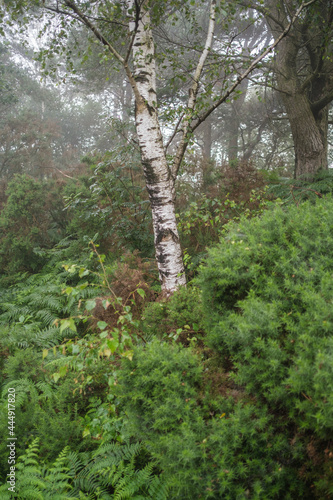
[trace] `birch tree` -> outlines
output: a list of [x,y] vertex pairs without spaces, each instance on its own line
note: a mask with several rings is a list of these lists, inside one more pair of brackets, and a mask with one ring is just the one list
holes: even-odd
[[[213,40],[217,14],[220,18],[228,15],[223,2],[217,4],[217,0],[170,0],[132,0],[97,2],[83,2],[79,0],[4,0],[3,21],[9,12],[15,22],[28,22],[27,13],[29,9],[37,14],[53,16],[53,22],[43,24],[55,32],[55,38],[48,44],[59,53],[59,38],[64,37],[69,29],[77,23],[84,27],[88,36],[93,37],[105,50],[125,73],[133,92],[135,103],[135,119],[138,141],[140,146],[142,165],[152,211],[156,256],[162,289],[167,296],[172,293],[180,286],[185,285],[186,281],[175,212],[175,184],[191,135],[210,115],[213,111],[230,97],[238,86],[274,48],[285,36],[303,9],[303,3],[296,11],[283,31],[271,46],[255,57],[242,74],[231,75],[230,84],[216,90],[212,83],[205,94],[204,88],[210,76],[216,73],[205,69],[221,63],[217,51],[214,55]],[[188,96],[178,113],[177,122],[169,138],[164,141],[158,111],[156,79],[157,62],[154,32],[161,21],[175,23],[179,14],[184,16],[193,32],[200,32],[195,13],[207,10],[205,32],[196,47],[188,47],[195,59],[184,58],[188,65],[185,71],[188,77]],[[175,153],[169,155],[171,144]],[[210,96],[205,105],[205,95]],[[44,53],[50,56],[50,48]]]

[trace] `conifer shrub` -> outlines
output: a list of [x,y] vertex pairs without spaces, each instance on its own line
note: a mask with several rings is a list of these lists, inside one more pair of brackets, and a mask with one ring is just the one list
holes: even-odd
[[[311,463],[304,467],[308,472],[317,468],[329,470],[332,465],[332,456],[330,445],[333,435],[333,378],[332,365],[333,343],[333,318],[332,314],[333,288],[333,202],[331,195],[312,203],[308,202],[285,209],[278,207],[268,211],[258,218],[231,225],[219,245],[210,250],[206,265],[202,270],[200,280],[203,292],[203,305],[208,333],[207,341],[209,346],[217,351],[233,365],[233,376],[236,382],[244,387],[256,400],[258,405],[265,404],[277,416],[281,426],[283,420],[291,439],[307,442],[307,454]],[[314,474],[314,483],[323,485],[323,480]],[[332,488],[332,471],[325,487],[330,483]]]
[[203,366],[198,355],[178,344],[159,343],[156,339],[151,343],[136,349],[132,360],[123,360],[117,388],[118,396],[128,417],[126,425],[128,436],[142,441],[161,470],[163,480],[170,488],[170,498],[175,500],[210,499],[266,499],[283,498],[288,499],[307,498],[305,487],[297,472],[302,456],[302,447],[298,443],[291,443],[287,436],[274,426],[274,419],[265,406],[257,406],[255,400],[248,397],[238,403],[231,398],[213,399],[204,386]]
[[184,340],[188,337],[197,336],[202,336],[203,331],[201,294],[197,287],[189,285],[176,291],[169,300],[165,300],[148,303],[143,312],[141,325],[140,326],[142,330],[148,338],[155,336],[161,337],[168,336],[173,338],[177,337],[181,334],[181,339]]

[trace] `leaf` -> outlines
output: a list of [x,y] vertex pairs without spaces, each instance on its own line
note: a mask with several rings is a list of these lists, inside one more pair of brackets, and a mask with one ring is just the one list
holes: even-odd
[[68,370],[66,365],[62,366],[59,369],[59,375],[60,377],[64,377],[67,373],[67,369]]
[[78,354],[80,351],[80,347],[76,344],[75,343],[72,347],[72,354]]
[[73,318],[69,318],[69,319],[60,320],[61,323],[60,330],[61,333],[66,329],[68,328],[73,331],[75,332],[77,331],[75,323]]
[[129,351],[125,351],[120,355],[122,356],[129,359],[131,361],[132,361],[134,352],[133,350],[127,350]]
[[146,294],[144,290],[140,288],[139,288],[136,290],[139,295],[144,299],[146,296]]
[[88,275],[90,271],[88,269],[84,268],[80,268],[79,272],[79,276],[80,278],[85,276]]
[[109,325],[104,321],[98,321],[97,325],[100,330],[105,330],[105,328]]
[[84,429],[82,436],[83,438],[88,436],[90,435],[90,431],[87,427],[86,429]]
[[60,373],[57,372],[52,375],[52,376],[55,382],[57,383],[60,378]]
[[103,300],[102,303],[102,305],[104,308],[106,310],[110,304],[111,303],[107,300]]
[[112,338],[107,340],[107,345],[109,349],[110,349],[112,354],[114,353],[119,345],[119,341],[115,339]]
[[48,349],[43,349],[43,352],[42,359],[46,358],[48,354]]
[[87,311],[90,311],[95,308],[96,304],[96,300],[88,300],[86,303],[86,307]]

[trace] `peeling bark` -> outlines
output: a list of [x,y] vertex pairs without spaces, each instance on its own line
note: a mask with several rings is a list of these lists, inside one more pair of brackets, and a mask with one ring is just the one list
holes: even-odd
[[[166,158],[161,130],[159,124],[156,106],[156,80],[154,50],[154,44],[151,31],[149,13],[146,11],[136,12],[136,19],[130,23],[130,29],[135,32],[133,47],[134,78],[136,86],[136,104],[135,115],[137,132],[140,148],[143,168],[152,211],[156,258],[163,292],[168,295],[174,292],[178,287],[186,284],[186,280],[175,214],[172,180]],[[131,9],[136,8],[133,1],[128,3]]]

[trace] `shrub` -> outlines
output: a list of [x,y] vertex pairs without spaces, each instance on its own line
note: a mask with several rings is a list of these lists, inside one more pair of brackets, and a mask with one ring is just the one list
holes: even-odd
[[333,436],[333,379],[332,375],[333,331],[332,303],[333,299],[333,199],[329,196],[318,200],[314,205],[307,202],[284,210],[277,207],[265,213],[260,219],[244,220],[238,225],[231,225],[228,232],[218,246],[210,250],[206,267],[202,269],[200,278],[203,291],[203,303],[208,333],[208,344],[233,363],[234,379],[256,398],[259,404],[268,404],[271,411],[284,420],[290,431],[308,443],[308,454],[312,462],[311,467],[331,463],[329,442]]
[[98,165],[91,165],[90,177],[82,177],[77,181],[68,183],[65,190],[66,207],[71,219],[69,230],[81,240],[84,235],[91,239],[97,232],[103,252],[111,248],[113,253],[121,253],[124,247],[130,251],[139,250],[145,257],[151,257],[153,253],[151,215],[146,190],[140,183],[141,177],[139,164],[128,157],[124,148],[120,148],[106,154],[102,159],[96,158]]
[[298,442],[291,443],[285,435],[273,425],[273,419],[265,407],[258,406],[249,398],[237,403],[233,399],[221,398],[213,402],[203,386],[202,366],[197,355],[179,345],[162,344],[155,340],[144,348],[135,350],[133,361],[124,360],[119,378],[118,395],[128,416],[127,433],[143,442],[162,470],[164,479],[171,489],[171,498],[185,500],[200,499],[243,499],[306,498],[304,485],[297,474],[302,449]]
[[186,331],[190,336],[193,334],[197,335],[201,333],[203,329],[202,320],[202,312],[201,295],[199,289],[190,285],[186,288],[182,288],[173,294],[169,300],[153,302],[148,304],[143,313],[141,328],[147,337],[156,336],[162,337],[166,335],[176,338],[179,334],[180,330],[183,332],[181,338],[187,339]]
[[35,247],[50,248],[63,237],[67,222],[63,209],[63,202],[60,193],[61,185],[56,185],[50,181],[46,187],[46,182],[40,182],[26,175],[17,175],[9,184],[6,192],[7,200],[1,212],[0,223],[0,266],[2,270],[11,273],[19,271],[37,271],[46,261],[35,251]]

